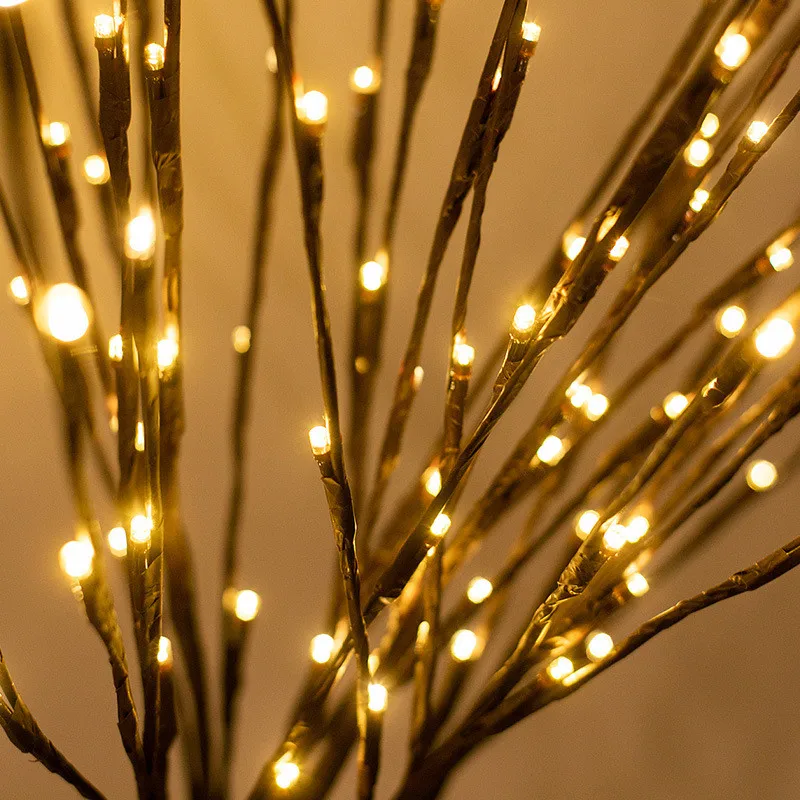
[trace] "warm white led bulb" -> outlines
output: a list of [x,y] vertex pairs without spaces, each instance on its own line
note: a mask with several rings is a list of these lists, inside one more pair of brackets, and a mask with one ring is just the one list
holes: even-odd
[[108,165],[105,158],[99,155],[90,155],[83,161],[83,174],[88,183],[92,185],[100,185],[104,184],[109,180],[110,176]]
[[623,258],[629,248],[630,243],[626,237],[622,236],[617,239],[608,256],[614,261],[618,261]]
[[739,33],[726,33],[722,38],[715,49],[715,53],[722,65],[730,70],[734,70],[741,66],[750,54],[751,48],[750,44],[746,37]]
[[536,320],[536,312],[533,306],[529,304],[522,304],[516,310],[513,319],[512,325],[515,332],[526,334],[530,332],[534,325]]
[[456,365],[463,367],[469,367],[474,363],[475,351],[473,347],[463,342],[457,342],[453,348],[453,360]]
[[158,663],[163,666],[169,666],[172,662],[173,658],[172,649],[172,644],[169,638],[162,636],[159,639],[157,658]]
[[574,671],[574,666],[571,660],[565,656],[559,656],[551,661],[547,667],[547,673],[552,680],[560,682]]
[[30,301],[30,288],[28,280],[23,275],[16,275],[9,283],[8,287],[9,293],[14,302],[21,306],[27,305]]
[[179,346],[177,341],[172,338],[165,338],[158,341],[157,346],[157,363],[160,370],[165,371],[174,366],[177,360],[179,352]]
[[690,208],[697,213],[699,213],[705,205],[710,196],[710,192],[708,190],[701,188],[695,189],[695,191],[689,203]]
[[625,526],[627,539],[631,543],[638,542],[646,535],[650,528],[650,521],[644,516],[640,514],[630,518]]
[[711,138],[718,132],[720,125],[720,121],[717,115],[713,113],[708,113],[704,118],[700,128],[701,135],[705,138]]
[[522,25],[522,38],[529,42],[538,42],[541,34],[541,26],[532,21],[525,21]]
[[297,109],[299,118],[304,122],[318,125],[322,124],[327,120],[328,112],[328,101],[326,96],[320,92],[315,90],[304,93],[297,101]]
[[234,610],[235,615],[240,621],[247,622],[254,620],[259,612],[261,604],[261,598],[257,593],[248,589],[236,592]]
[[591,421],[595,421],[601,418],[608,410],[610,403],[607,397],[601,393],[594,393],[591,398],[587,401],[584,411],[587,417]]
[[688,398],[680,392],[675,391],[667,395],[662,404],[664,411],[668,418],[675,420],[682,414],[689,404]]
[[326,455],[330,450],[331,445],[329,432],[326,426],[315,426],[309,430],[309,438],[313,455]]
[[300,776],[300,769],[298,765],[292,761],[287,759],[282,759],[273,765],[273,770],[275,783],[281,789],[285,790],[291,788],[298,780]]
[[385,265],[375,260],[371,260],[362,265],[359,272],[359,277],[361,285],[367,292],[376,292],[385,285],[387,277],[387,270]]
[[769,129],[769,124],[763,121],[757,120],[751,123],[746,132],[746,138],[751,142],[757,144],[764,138]]
[[148,43],[144,48],[144,62],[147,69],[153,71],[157,71],[163,69],[165,61],[165,51],[163,45],[156,43]]
[[145,448],[145,434],[143,421],[137,421],[134,444],[135,448],[138,452],[144,452]]
[[146,544],[150,542],[153,525],[152,519],[148,516],[144,514],[137,514],[132,517],[130,525],[130,537],[131,541],[137,544]]
[[490,597],[493,591],[493,586],[490,580],[483,577],[475,577],[469,582],[467,590],[467,598],[474,604],[480,604]]
[[441,537],[445,535],[451,526],[451,518],[445,513],[440,513],[434,520],[430,527],[431,532],[437,537]]
[[704,166],[710,158],[712,153],[712,146],[704,139],[700,138],[696,138],[688,145],[684,151],[684,159],[689,165],[698,168]]
[[351,88],[356,92],[362,94],[373,94],[379,87],[380,82],[378,74],[370,67],[366,65],[361,65],[352,72],[350,79]]
[[795,332],[791,323],[787,320],[780,317],[773,317],[761,325],[757,330],[755,336],[755,346],[757,350],[764,358],[771,359],[779,358],[786,354],[791,347],[795,339]]
[[232,333],[232,341],[234,349],[237,353],[242,354],[246,353],[250,349],[251,343],[251,332],[249,327],[242,325],[235,327]]
[[591,509],[583,512],[578,516],[575,525],[575,529],[578,536],[581,540],[585,540],[594,528],[600,518],[600,514],[596,511]]
[[614,523],[608,527],[603,536],[603,544],[606,549],[613,552],[620,550],[624,546],[628,540],[628,533],[625,526],[618,523]]
[[574,388],[574,389],[569,396],[569,399],[572,406],[576,408],[580,408],[586,404],[590,400],[593,395],[592,389],[588,386],[584,384],[580,384]]
[[129,259],[138,260],[149,260],[155,252],[156,234],[155,221],[151,212],[146,209],[141,212],[128,223],[125,230],[125,254]]
[[38,328],[58,341],[65,343],[75,342],[83,337],[89,329],[91,321],[91,311],[87,297],[78,287],[68,283],[59,283],[49,287],[37,300],[34,315]]
[[767,254],[770,264],[777,273],[785,270],[792,266],[794,259],[791,250],[787,247],[783,246],[780,242],[776,242],[767,249]]
[[59,560],[62,571],[69,577],[78,580],[84,580],[92,574],[94,553],[91,543],[87,540],[74,540],[66,543],[59,551]]
[[470,660],[475,656],[479,646],[479,641],[478,637],[472,630],[466,629],[462,629],[457,631],[452,637],[450,643],[450,652],[454,660],[461,662],[465,662]]
[[558,437],[551,434],[544,439],[537,450],[536,455],[541,462],[548,465],[556,465],[561,459],[566,451],[563,440]]
[[114,18],[110,15],[106,14],[100,14],[94,17],[94,34],[96,38],[110,38],[114,36],[116,32],[116,27]]
[[719,313],[716,319],[716,327],[719,333],[728,338],[733,338],[741,331],[745,324],[747,319],[746,312],[740,306],[733,305],[727,307]]
[[125,528],[118,526],[111,529],[107,535],[107,539],[110,551],[115,557],[122,558],[127,554],[127,538]]
[[368,686],[368,709],[375,713],[381,713],[385,711],[388,705],[388,691],[385,686],[379,683],[370,683]]
[[626,586],[631,595],[635,597],[641,597],[649,591],[649,584],[645,577],[640,572],[635,572],[626,578]]
[[565,237],[564,248],[564,252],[569,260],[574,260],[580,253],[585,245],[586,241],[586,237],[576,236],[572,235],[572,236]]
[[329,662],[333,654],[335,646],[335,641],[329,634],[319,634],[312,638],[310,648],[310,654],[313,661],[319,664],[324,664]]
[[590,634],[586,640],[586,654],[590,661],[595,662],[599,662],[609,655],[613,649],[614,645],[612,637],[604,632],[598,631]]
[[71,132],[68,124],[64,122],[55,121],[48,124],[43,125],[41,131],[42,139],[46,145],[54,147],[59,147],[65,144],[69,140]]
[[749,487],[755,491],[765,491],[771,488],[777,480],[778,476],[777,468],[772,462],[765,460],[758,460],[751,463],[746,474],[746,481]]
[[427,493],[433,497],[437,495],[441,491],[442,483],[441,473],[438,467],[432,466],[427,469],[423,475],[423,484]]

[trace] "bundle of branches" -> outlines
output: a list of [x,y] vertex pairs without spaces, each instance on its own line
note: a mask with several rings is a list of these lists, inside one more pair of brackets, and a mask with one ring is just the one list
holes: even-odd
[[[432,68],[443,8],[438,0],[417,0],[386,210],[373,251],[368,244],[376,203],[374,181],[389,13],[388,0],[377,0],[372,59],[352,72],[355,113],[350,159],[357,192],[354,223],[348,418],[342,421],[322,259],[323,151],[328,99],[305,88],[295,49],[292,1],[264,0],[273,97],[259,182],[246,321],[233,332],[237,363],[232,432],[232,480],[225,530],[221,597],[220,715],[213,714],[196,604],[193,558],[181,507],[178,466],[184,425],[182,285],[183,183],[181,132],[181,0],[166,0],[163,9],[123,1],[94,18],[95,66],[84,55],[90,28],[71,0],[62,0],[63,23],[77,70],[95,153],[83,163],[83,176],[94,187],[119,285],[118,331],[107,339],[91,279],[94,263],[83,253],[69,127],[48,118],[25,28],[23,0],[0,1],[11,159],[40,158],[72,278],[59,284],[42,262],[24,183],[0,187],[4,231],[15,259],[9,294],[30,320],[60,403],[76,534],[61,550],[61,566],[109,656],[121,738],[141,799],[166,797],[170,747],[178,739],[191,797],[227,799],[246,646],[261,600],[239,584],[247,447],[259,326],[280,162],[290,163],[298,184],[321,387],[320,423],[308,434],[327,500],[336,562],[325,630],[312,640],[310,664],[284,734],[248,797],[326,797],[355,747],[358,798],[373,798],[382,759],[409,759],[397,798],[435,798],[459,764],[485,741],[578,689],[670,626],[702,609],[768,583],[800,563],[800,538],[636,627],[628,613],[650,585],[686,565],[740,511],[797,468],[797,452],[779,465],[756,456],[800,411],[800,367],[788,363],[800,317],[800,288],[781,285],[800,231],[800,218],[776,221],[773,234],[728,270],[721,268],[711,292],[690,295],[681,326],[658,348],[640,344],[640,361],[621,373],[612,356],[635,311],[659,281],[723,213],[730,198],[770,152],[800,111],[800,93],[775,100],[800,41],[800,18],[787,14],[789,0],[704,0],[656,85],[531,281],[506,330],[475,375],[466,319],[474,274],[488,258],[479,245],[494,169],[527,81],[533,80],[541,29],[523,0],[504,0],[456,151],[422,278],[371,481],[367,462],[400,210],[417,114]],[[468,203],[449,337],[438,355],[448,364],[443,414],[411,484],[396,503],[390,490],[423,374],[420,362],[439,272]],[[19,695],[0,654],[0,723],[11,742],[89,798],[104,797],[51,742]],[[458,508],[482,447],[529,382],[541,401],[518,442],[470,507]],[[561,375],[542,369],[543,356],[574,330],[610,273],[625,271],[621,288]],[[500,524],[524,502],[531,510],[495,575],[458,582],[481,547],[497,549]],[[108,551],[120,562],[127,587],[138,671],[132,676],[105,562]],[[405,745],[382,741],[386,705],[409,685],[410,737]],[[613,443],[576,487],[572,477],[598,432],[625,409],[628,417]],[[640,420],[626,403],[671,361],[683,377],[652,397]],[[522,584],[529,611],[509,642],[502,637],[513,591]],[[521,582],[555,539],[560,545],[538,592]],[[104,537],[94,508],[110,499],[119,523]],[[131,188],[139,183],[153,209],[131,210]],[[26,115],[33,118],[38,155],[25,150]],[[475,667],[494,650],[500,661],[485,680]],[[147,154],[134,181],[130,151],[139,147]],[[133,122],[141,124],[141,143],[129,144]],[[176,654],[163,630],[166,619],[174,633]],[[616,644],[607,630],[628,626]]]

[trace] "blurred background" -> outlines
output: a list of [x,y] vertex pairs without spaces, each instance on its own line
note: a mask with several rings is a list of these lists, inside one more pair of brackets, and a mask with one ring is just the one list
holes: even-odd
[[[494,739],[457,772],[445,792],[448,798],[651,798],[791,798],[800,784],[797,641],[799,576],[791,574],[766,588],[703,612],[657,639],[577,693]],[[185,378],[187,421],[182,470],[183,516],[194,549],[203,633],[217,690],[222,537],[229,484],[229,438],[235,358],[230,333],[244,318],[257,177],[272,95],[264,57],[270,41],[260,2],[223,4],[199,0],[183,4],[182,74],[185,199]],[[323,629],[334,549],[324,497],[306,433],[322,416],[293,156],[286,158],[280,175],[257,368],[242,545],[241,585],[260,592],[264,604],[251,636],[233,776],[234,797],[244,797],[279,742],[308,658],[309,640]],[[522,291],[557,241],[616,141],[643,101],[700,4],[698,0],[605,1],[540,0],[530,9],[544,31],[492,181],[467,324],[477,366],[511,318]],[[58,548],[73,535],[73,515],[63,463],[59,409],[28,320],[10,301],[0,303],[0,536],[0,646],[23,696],[45,731],[109,798],[133,798],[133,780],[117,736],[114,696],[103,649],[58,568]],[[435,64],[415,128],[392,275],[385,357],[373,423],[372,457],[383,425],[441,199],[501,2],[446,0],[441,15]],[[354,103],[348,84],[349,71],[369,58],[373,7],[362,0],[296,1],[296,61],[308,89],[322,89],[330,102],[325,158],[324,261],[343,401],[346,405],[354,185],[347,159]],[[800,128],[794,127],[754,171],[716,224],[651,292],[615,348],[606,373],[619,377],[681,323],[693,302],[797,211]],[[664,585],[658,585],[619,621],[615,634],[741,568],[797,534],[798,482],[788,477],[767,497],[730,521],[723,536]],[[462,223],[443,266],[422,361],[426,377],[411,419],[391,498],[408,485],[441,420],[452,296],[461,255]],[[76,183],[81,162],[92,150],[57,2],[29,0],[23,10],[47,115],[72,125]],[[463,513],[526,426],[551,383],[577,351],[633,262],[629,256],[612,275],[568,340],[553,348],[490,441],[472,477]],[[392,3],[376,179],[375,221],[383,214],[399,116],[414,3]],[[25,164],[7,143],[0,162],[3,178],[26,188],[48,270],[68,279],[38,156]],[[0,797],[15,800],[73,798],[74,792],[0,737]],[[117,325],[116,279],[89,186],[82,185],[83,239],[107,332]],[[673,389],[681,358],[647,383],[577,464],[571,483],[591,468],[594,457]],[[390,796],[405,768],[409,692],[390,697],[379,795]],[[526,516],[526,507],[508,519],[453,587],[456,595],[475,574],[492,574]],[[549,549],[527,574],[519,590],[521,611],[549,572],[556,549]],[[95,74],[91,18],[111,8],[94,0],[80,3],[87,54]],[[800,73],[794,68],[763,112],[768,120],[796,88]],[[763,450],[767,458],[794,449],[797,422]],[[120,618],[130,628],[125,588],[111,568]],[[354,769],[350,763],[332,797],[353,797]],[[791,269],[774,280],[776,298],[796,280]],[[144,197],[139,171],[134,169],[133,207]],[[7,240],[0,236],[0,261],[14,269]],[[99,506],[104,531],[116,524],[111,508]],[[173,766],[174,797],[184,797],[179,767]],[[498,656],[492,651],[479,673],[482,682]]]

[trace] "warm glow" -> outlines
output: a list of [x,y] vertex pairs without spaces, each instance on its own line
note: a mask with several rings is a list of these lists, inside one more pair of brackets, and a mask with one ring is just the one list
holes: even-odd
[[237,592],[235,599],[234,611],[235,615],[240,621],[247,622],[251,621],[257,617],[261,604],[261,598],[257,593],[251,590],[242,590]]
[[681,393],[676,391],[667,395],[662,404],[664,411],[668,418],[675,420],[680,416],[689,404],[688,398]]
[[423,381],[424,377],[424,369],[420,366],[416,366],[413,371],[411,380],[412,386],[415,391],[419,389]]
[[456,661],[463,662],[468,661],[474,657],[479,645],[479,640],[476,634],[472,630],[466,629],[461,629],[456,632],[451,639],[450,644],[450,649],[451,655]]
[[445,535],[451,526],[451,519],[446,513],[440,513],[434,520],[430,527],[431,532],[437,537],[441,537]]
[[332,636],[322,633],[312,638],[310,648],[310,654],[313,661],[319,664],[324,664],[329,662],[333,654],[335,643]]
[[70,139],[70,129],[67,123],[57,121],[43,125],[41,131],[42,139],[47,146],[58,147],[63,145]]
[[380,82],[375,70],[366,65],[358,66],[352,73],[350,81],[352,89],[359,93],[370,94],[375,92],[379,87]]
[[370,683],[368,686],[368,709],[373,712],[378,713],[384,712],[388,705],[388,691],[385,686],[379,683]]
[[138,514],[132,517],[130,525],[130,537],[131,541],[137,544],[146,544],[150,542],[153,525],[152,519],[144,514]]
[[121,334],[115,334],[109,338],[108,349],[108,355],[111,360],[115,362],[120,362],[123,358],[123,340]]
[[702,188],[695,189],[695,191],[689,203],[691,209],[696,212],[700,212],[710,197],[710,192]]
[[733,338],[741,331],[745,324],[747,319],[746,312],[740,306],[732,305],[720,312],[716,320],[716,325],[717,331],[727,338]]
[[296,783],[300,775],[300,769],[298,765],[289,759],[289,754],[275,764],[273,768],[275,783],[281,789],[289,789]]
[[650,521],[644,516],[640,514],[631,518],[627,523],[625,527],[626,531],[627,540],[632,543],[638,542],[646,535],[650,528]]
[[309,437],[313,455],[326,455],[330,450],[330,436],[326,426],[315,426],[309,430]]
[[619,216],[619,212],[608,215],[608,214],[604,217],[598,229],[597,241],[602,241],[616,224]]
[[502,77],[502,67],[498,66],[495,72],[492,83],[492,92],[497,91],[501,81]]
[[715,53],[722,65],[731,70],[734,70],[741,66],[747,58],[751,50],[750,44],[746,37],[739,33],[732,34],[726,33],[722,38],[715,49]]
[[69,343],[77,341],[85,335],[89,328],[91,320],[90,308],[87,297],[78,287],[68,283],[60,283],[52,286],[41,295],[36,303],[35,316],[38,328],[60,342]]
[[615,552],[621,549],[628,542],[628,533],[625,526],[618,523],[613,523],[605,532],[603,538],[603,544],[606,549]]
[[515,332],[525,334],[529,333],[535,324],[536,318],[536,312],[533,306],[529,304],[523,304],[518,307],[515,312],[512,325]]
[[561,681],[574,671],[574,667],[572,661],[565,656],[559,656],[549,663],[546,671],[550,678],[556,681]]
[[87,540],[73,540],[63,545],[59,552],[59,561],[62,571],[69,577],[78,580],[87,579],[92,573],[94,552],[91,543]]
[[155,43],[148,43],[144,49],[144,61],[145,65],[149,70],[154,71],[160,70],[164,67],[165,59],[165,53],[164,48],[161,44]]
[[778,358],[786,354],[793,344],[795,337],[795,332],[790,322],[780,317],[774,317],[766,322],[757,329],[755,337],[755,346],[757,350],[764,358],[771,359]]
[[114,18],[110,15],[106,14],[100,14],[94,17],[94,35],[98,38],[110,38],[115,35],[116,29]]
[[708,113],[703,120],[700,129],[701,135],[705,138],[711,138],[718,132],[720,125],[720,121],[717,115],[713,113]]
[[551,434],[544,439],[537,450],[536,455],[540,461],[551,466],[557,464],[562,458],[566,451],[563,441],[558,437]]
[[140,260],[146,260],[152,257],[155,251],[156,233],[155,221],[150,211],[146,209],[141,212],[128,223],[125,230],[125,254],[129,259]]
[[177,360],[179,352],[179,346],[177,341],[172,338],[166,338],[158,341],[157,346],[157,363],[160,370],[165,371],[173,367]]
[[8,286],[10,295],[16,304],[26,306],[30,300],[30,287],[27,279],[23,275],[18,275],[11,279]]
[[374,676],[378,669],[380,665],[380,656],[377,651],[373,651],[368,657],[368,670],[370,674]]
[[778,477],[778,473],[775,466],[772,462],[765,460],[759,460],[753,462],[748,468],[746,476],[746,481],[749,487],[755,491],[765,491],[771,488],[775,483]]
[[787,269],[792,266],[794,260],[792,252],[787,247],[783,246],[779,241],[767,248],[767,253],[770,264],[777,273]]
[[696,138],[688,145],[684,151],[684,157],[686,162],[693,167],[701,167],[705,165],[711,157],[712,151],[711,145],[704,139],[700,138]]
[[576,521],[575,528],[577,535],[581,540],[585,540],[594,528],[600,518],[600,514],[594,510],[586,510],[580,514]]
[[139,452],[144,452],[145,446],[145,436],[144,425],[143,421],[138,421],[136,428],[134,445],[136,450]]
[[296,105],[299,119],[304,122],[314,124],[322,124],[327,120],[328,112],[328,99],[324,94],[318,91],[309,91],[302,95],[297,101]]
[[251,343],[251,332],[249,327],[242,325],[235,327],[232,333],[232,340],[235,351],[240,354],[244,354],[250,349]]
[[277,74],[278,68],[278,61],[276,51],[271,45],[266,51],[265,60],[268,71],[272,74]]
[[594,393],[586,404],[584,411],[587,417],[591,421],[595,421],[601,418],[608,410],[610,404],[608,398],[601,393]]
[[752,122],[748,128],[746,134],[746,138],[751,142],[757,144],[762,140],[768,131],[770,126],[767,122],[757,120]]
[[423,475],[423,482],[426,492],[432,497],[437,495],[441,491],[442,483],[442,479],[440,471],[437,467],[429,467]]
[[532,42],[538,42],[541,34],[541,26],[534,22],[530,21],[527,21],[522,23],[522,38],[527,41]]
[[171,664],[173,659],[171,642],[167,637],[161,636],[159,639],[157,658],[158,663],[163,666],[167,666]]
[[630,243],[626,237],[623,236],[617,239],[608,256],[614,261],[618,261],[623,258],[629,248]]
[[108,165],[104,157],[97,155],[90,155],[83,161],[83,171],[85,179],[92,185],[100,185],[104,184],[109,180],[110,176]]
[[572,406],[576,408],[579,408],[585,405],[590,400],[593,395],[592,389],[588,386],[584,384],[578,384],[569,395],[569,399]]
[[125,528],[118,526],[111,529],[107,536],[108,545],[112,555],[122,559],[127,553],[127,538]]
[[569,236],[565,236],[564,243],[564,252],[568,259],[573,260],[579,255],[585,245],[586,241],[585,237],[571,235]]
[[476,577],[471,580],[467,589],[467,598],[474,604],[480,604],[490,597],[493,591],[493,586],[490,580],[483,577]]
[[453,360],[456,365],[463,367],[469,367],[474,363],[475,351],[473,347],[463,342],[457,342],[453,348]]
[[613,640],[609,634],[597,631],[589,635],[586,640],[586,654],[590,661],[595,662],[599,662],[612,652],[614,645]]
[[375,292],[385,285],[387,277],[387,270],[385,265],[377,261],[373,260],[367,262],[360,267],[359,276],[361,285],[367,292]]
[[626,578],[626,586],[631,595],[635,597],[641,597],[649,591],[649,584],[645,577],[640,572],[635,572]]

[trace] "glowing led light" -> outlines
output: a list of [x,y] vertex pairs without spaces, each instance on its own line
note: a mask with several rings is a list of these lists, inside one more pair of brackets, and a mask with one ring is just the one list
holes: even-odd
[[379,77],[375,70],[366,65],[361,65],[352,72],[350,79],[351,86],[354,91],[365,94],[374,93],[379,87],[380,82]]
[[235,615],[240,621],[247,622],[251,621],[257,617],[261,604],[261,598],[256,592],[246,589],[237,592],[235,599],[234,611]]
[[581,540],[585,540],[594,528],[600,518],[600,514],[596,511],[592,510],[586,510],[580,514],[576,521],[575,528],[577,535]]
[[146,209],[141,212],[128,223],[125,230],[125,254],[129,259],[140,260],[146,260],[152,257],[155,251],[156,233],[155,221],[150,211]]
[[631,595],[635,597],[640,597],[646,594],[649,590],[649,584],[645,577],[640,572],[635,572],[626,578],[626,586]]
[[327,120],[328,112],[328,99],[324,94],[318,91],[309,91],[302,95],[297,101],[297,107],[298,117],[304,122],[318,125],[323,123]]
[[628,533],[625,526],[618,523],[613,523],[605,532],[603,538],[603,544],[607,550],[616,552],[622,548],[628,540]]
[[705,165],[711,157],[712,151],[711,145],[704,139],[700,138],[696,138],[688,145],[684,151],[684,158],[687,163],[694,167],[701,167]]
[[776,272],[780,272],[789,268],[794,262],[792,251],[778,242],[767,248],[767,254],[771,265]]
[[116,434],[119,429],[119,423],[118,416],[115,414],[110,417],[109,422],[109,427],[112,432]]
[[298,765],[289,759],[288,753],[284,758],[274,764],[273,769],[275,783],[281,789],[285,790],[291,788],[298,780],[300,776],[300,769]]
[[756,144],[760,142],[769,130],[769,124],[763,121],[756,120],[752,122],[748,128],[746,134],[746,138],[751,142]]
[[90,542],[86,540],[72,540],[63,545],[59,552],[59,561],[62,571],[69,577],[78,580],[87,579],[92,573],[94,552]]
[[605,216],[598,230],[597,241],[602,241],[616,224],[619,214],[617,213]]
[[158,341],[157,346],[157,363],[160,370],[165,371],[173,367],[177,360],[179,352],[179,346],[177,341],[172,338],[166,338]]
[[777,480],[778,476],[777,468],[772,462],[765,460],[759,460],[751,463],[746,474],[746,481],[749,487],[755,491],[765,491],[771,488]]
[[415,641],[415,652],[420,653],[426,644],[430,633],[430,623],[424,620],[418,625]]
[[515,332],[526,334],[530,332],[534,325],[536,320],[536,310],[529,304],[522,304],[516,310],[513,319],[512,325]]
[[596,662],[600,661],[610,654],[613,649],[614,645],[612,637],[607,633],[598,631],[589,635],[586,640],[586,653],[589,660]]
[[689,203],[690,208],[694,211],[699,213],[705,205],[711,194],[706,190],[702,188],[695,189],[695,191]]
[[585,405],[590,400],[593,395],[592,389],[588,386],[584,384],[579,384],[571,394],[569,398],[571,405],[576,408],[579,408]]
[[22,4],[26,0],[0,0],[0,8],[9,8],[17,6]]
[[66,343],[74,342],[82,338],[90,327],[91,313],[89,304],[85,294],[78,287],[68,283],[59,283],[50,287],[37,301],[34,316],[39,328],[57,340]]
[[236,327],[235,327],[232,333],[232,341],[234,349],[237,353],[242,354],[246,353],[250,349],[251,343],[251,332],[248,326],[241,325]]
[[601,393],[594,393],[587,403],[584,410],[587,417],[590,421],[595,421],[601,418],[608,410],[610,403],[607,397]]
[[431,532],[437,537],[441,537],[445,535],[451,526],[451,519],[446,513],[440,513],[434,520],[430,527]]
[[664,411],[668,418],[675,420],[680,416],[689,404],[688,398],[680,392],[675,391],[667,395],[662,404]]
[[706,138],[711,138],[718,132],[720,125],[720,121],[717,115],[713,113],[708,113],[703,120],[700,129],[701,135]]
[[368,709],[373,712],[378,713],[384,712],[388,705],[388,691],[385,686],[379,683],[370,683],[368,686]]
[[536,455],[542,463],[549,465],[556,465],[561,459],[566,451],[563,441],[558,437],[551,434],[544,439],[537,450]]
[[145,446],[145,437],[144,426],[143,421],[138,421],[135,434],[135,439],[134,443],[135,449],[139,452],[144,452]]
[[527,41],[532,42],[538,42],[541,34],[541,26],[534,22],[530,21],[525,21],[522,25],[522,38]]
[[110,15],[106,14],[100,14],[94,17],[94,35],[98,38],[110,38],[114,36],[116,32],[116,27],[114,18]]
[[367,292],[375,292],[385,285],[387,276],[387,270],[385,265],[377,261],[373,260],[367,262],[360,267],[359,276],[361,285]]
[[329,634],[319,634],[312,638],[310,648],[310,655],[313,661],[319,664],[324,664],[329,662],[333,654],[335,643],[333,639]]
[[755,337],[755,347],[762,356],[768,359],[778,358],[786,354],[791,347],[795,339],[795,331],[790,322],[780,317],[775,317],[768,320],[757,329]]
[[479,646],[479,641],[478,637],[472,630],[466,629],[459,629],[452,637],[450,643],[450,653],[454,660],[461,662],[465,662],[471,660],[475,655]]
[[127,541],[126,532],[123,527],[118,526],[111,529],[107,535],[107,539],[110,551],[115,557],[122,558],[127,554]]
[[67,123],[57,121],[43,125],[41,131],[42,139],[47,146],[58,147],[64,145],[70,139],[70,129]]
[[501,66],[498,66],[493,77],[492,86],[492,92],[497,91],[501,81],[502,77],[502,70]]
[[469,582],[467,590],[467,598],[474,604],[480,604],[490,597],[493,591],[493,586],[490,580],[483,577],[475,577]]
[[107,163],[104,157],[97,155],[90,155],[83,161],[83,173],[87,182],[93,185],[101,185],[106,183],[109,179],[110,175]]
[[144,60],[146,68],[152,71],[157,71],[163,69],[165,61],[165,51],[163,45],[156,43],[148,43],[144,48]]
[[331,444],[329,432],[326,426],[315,426],[309,430],[309,438],[313,455],[323,455],[329,452]]
[[441,471],[436,467],[429,467],[423,475],[423,482],[426,492],[432,497],[437,495],[441,491],[442,483]]
[[716,322],[717,331],[727,338],[733,338],[741,331],[745,324],[747,319],[746,312],[740,306],[733,305],[726,308],[717,315]]
[[646,535],[650,528],[650,523],[646,517],[640,514],[633,517],[628,521],[625,527],[626,531],[627,540],[632,543],[638,542]]
[[160,665],[165,666],[171,664],[173,659],[171,642],[168,637],[160,636],[157,655],[157,660]]
[[469,367],[474,363],[475,351],[473,347],[463,342],[457,342],[453,348],[453,360],[458,366],[465,367]]
[[416,366],[413,371],[411,380],[412,386],[415,391],[419,389],[423,381],[424,377],[424,369],[420,366]]
[[130,538],[132,542],[139,544],[144,544],[149,543],[151,536],[153,525],[152,519],[148,516],[143,514],[138,514],[132,517],[130,525]]
[[568,259],[573,260],[579,255],[585,245],[586,241],[586,237],[576,236],[572,235],[572,236],[565,237],[564,246],[564,252]]
[[22,306],[27,305],[30,300],[30,287],[27,279],[23,275],[18,275],[11,279],[8,286],[10,295],[14,302]]
[[617,239],[608,256],[614,261],[618,261],[623,258],[629,248],[630,243],[626,237],[622,236]]
[[574,666],[571,660],[565,656],[559,656],[551,661],[547,667],[547,673],[552,680],[560,682],[574,671]]
[[123,358],[123,340],[121,334],[115,334],[109,338],[108,349],[108,355],[111,360],[115,362],[120,362]]
[[722,38],[715,49],[715,53],[722,65],[731,70],[734,70],[741,66],[750,54],[751,48],[750,44],[746,37],[739,33],[732,34],[727,32]]
[[380,665],[380,657],[377,651],[373,651],[368,658],[368,668],[370,675],[374,676],[378,669]]

